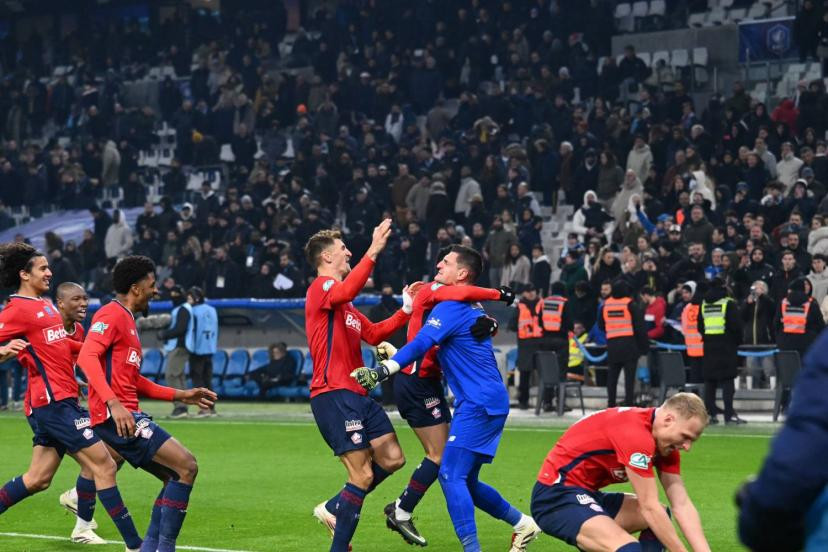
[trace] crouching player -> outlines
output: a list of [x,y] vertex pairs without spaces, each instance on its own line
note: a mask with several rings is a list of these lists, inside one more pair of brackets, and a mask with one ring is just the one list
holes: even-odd
[[[610,408],[582,419],[567,430],[545,459],[532,494],[531,514],[543,531],[586,552],[624,552],[687,551],[670,519],[670,510],[660,505],[653,467],[658,470],[660,480],[680,528],[694,552],[709,552],[710,548],[704,535],[698,513],[688,495],[681,477],[679,451],[689,451],[708,423],[708,414],[701,399],[691,393],[677,393],[658,408]],[[600,492],[601,487],[629,480],[636,494]],[[630,534],[640,532],[638,541]]]

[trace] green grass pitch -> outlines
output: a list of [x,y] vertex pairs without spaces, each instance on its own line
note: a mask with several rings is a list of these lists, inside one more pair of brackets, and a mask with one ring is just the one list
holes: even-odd
[[[170,405],[146,402],[143,408],[195,454],[201,468],[178,545],[234,551],[281,552],[328,550],[330,541],[326,532],[311,515],[313,506],[332,495],[345,481],[345,470],[329,451],[309,417],[308,405],[218,404],[222,417],[206,420],[165,420]],[[759,467],[770,442],[773,426],[752,424],[741,428],[710,428],[689,453],[682,455],[683,473],[689,491],[700,512],[711,547],[717,552],[744,550],[736,543],[733,495],[738,484]],[[85,549],[67,541],[75,519],[57,505],[59,494],[73,485],[79,468],[67,457],[48,491],[27,499],[0,516],[0,550],[4,552],[81,550]],[[481,479],[493,485],[518,508],[528,513],[530,493],[543,458],[565,428],[553,417],[538,422],[530,419],[509,421],[494,464],[482,468]],[[424,453],[410,428],[396,422],[397,432],[409,463],[367,499],[353,544],[355,552],[411,550],[400,537],[386,529],[381,509],[402,491],[410,474]],[[0,480],[5,481],[26,471],[30,458],[31,432],[21,412],[0,414]],[[459,545],[453,532],[439,485],[433,486],[415,513],[417,526],[429,541],[428,551],[459,550]],[[119,474],[119,487],[140,532],[144,531],[160,484],[149,474],[126,467]],[[476,520],[483,550],[507,550],[511,532],[509,527],[478,511]],[[118,540],[117,530],[98,503],[96,516],[103,539]],[[528,549],[551,551],[574,550],[544,535]],[[67,537],[66,541],[7,536],[7,533]],[[123,544],[92,547],[96,550],[123,550]]]

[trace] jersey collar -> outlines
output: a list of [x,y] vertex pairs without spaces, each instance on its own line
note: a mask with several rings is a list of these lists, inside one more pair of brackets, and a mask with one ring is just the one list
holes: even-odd
[[113,299],[112,302],[116,303],[128,313],[134,321],[135,320],[135,316],[132,312],[131,310],[124,306],[121,302],[116,299]]

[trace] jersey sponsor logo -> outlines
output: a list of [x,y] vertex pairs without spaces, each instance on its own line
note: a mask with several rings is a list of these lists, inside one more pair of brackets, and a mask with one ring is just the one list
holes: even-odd
[[361,434],[359,433],[354,433],[351,435],[351,439],[354,444],[357,445],[361,444],[363,439]]
[[596,503],[595,499],[591,496],[587,494],[577,494],[576,497],[577,501],[582,505],[587,505]]
[[48,345],[66,338],[68,335],[63,325],[54,325],[56,326],[49,327],[42,330],[44,338]]
[[629,462],[630,466],[641,469],[645,470],[649,468],[650,457],[643,453],[637,452],[631,455]]
[[140,352],[134,348],[130,347],[127,354],[126,363],[131,364],[135,366],[140,368],[142,358]]
[[625,468],[615,468],[611,470],[612,475],[616,481],[622,482],[627,481],[627,476]]
[[348,432],[359,431],[363,430],[363,425],[361,420],[345,420],[345,431]]
[[441,322],[439,319],[433,318],[429,318],[427,322],[427,326],[428,324],[436,329],[440,329],[441,327]]
[[40,311],[39,310],[36,314],[36,318],[43,318],[45,316],[44,312]]
[[80,431],[82,429],[90,427],[91,422],[89,417],[83,417],[81,418],[75,419],[74,422],[76,429]]
[[335,280],[331,279],[323,283],[322,287],[323,291],[327,292],[331,289],[335,282]]
[[98,333],[102,335],[103,335],[105,331],[109,326],[109,325],[99,321],[93,324],[90,329],[90,333]]
[[435,407],[431,412],[432,416],[436,419],[440,419],[442,415],[442,413],[438,407]]
[[346,327],[351,328],[361,334],[361,322],[358,317],[354,316],[352,313],[347,313],[345,319],[345,323]]
[[426,408],[429,409],[434,407],[440,404],[440,399],[439,399],[435,397],[430,397],[426,399],[425,399],[424,403]]

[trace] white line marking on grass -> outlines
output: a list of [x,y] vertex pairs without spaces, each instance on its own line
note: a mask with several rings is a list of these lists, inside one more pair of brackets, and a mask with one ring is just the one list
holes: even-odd
[[[68,538],[59,536],[21,533],[7,532],[0,532],[0,536],[35,539],[71,542]],[[251,551],[213,548],[193,546],[176,545],[176,549],[206,552],[249,552]],[[106,543],[109,544],[123,545],[123,542],[107,540]]]

